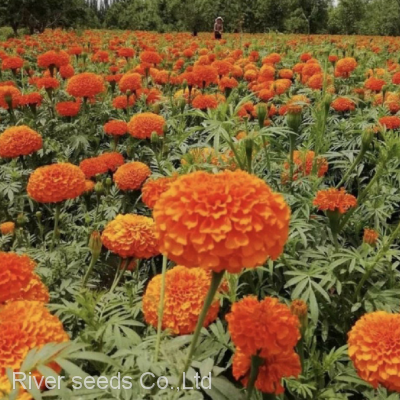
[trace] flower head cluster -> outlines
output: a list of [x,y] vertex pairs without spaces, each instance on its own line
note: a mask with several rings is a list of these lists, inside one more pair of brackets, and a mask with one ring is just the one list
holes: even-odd
[[85,72],[74,76],[69,80],[67,85],[66,90],[70,95],[76,97],[91,98],[105,91],[105,89],[102,77],[96,74],[88,72]]
[[28,126],[23,125],[7,128],[0,136],[0,157],[9,158],[15,158],[21,156],[25,156],[33,153],[41,149],[43,144],[42,137],[35,131],[29,128]]
[[31,175],[28,182],[27,189],[28,195],[37,202],[44,203],[57,203],[69,199],[73,199],[81,195],[85,189],[85,177],[80,168],[69,163],[60,163],[37,168]]
[[18,370],[29,351],[35,348],[40,348],[48,343],[61,343],[70,340],[67,334],[64,330],[61,321],[55,316],[51,315],[49,311],[43,303],[34,301],[21,300],[11,302],[0,308],[0,375],[4,373],[5,369],[9,368],[13,370]]
[[260,302],[255,297],[249,296],[234,304],[231,311],[226,317],[230,334],[233,342],[237,348],[233,361],[233,373],[236,379],[241,379],[244,385],[247,385],[249,377],[251,364],[251,357],[258,355],[262,360],[255,387],[264,392],[279,394],[284,392],[281,382],[283,377],[297,377],[301,371],[299,356],[295,353],[294,348],[300,338],[300,325],[298,317],[292,314],[288,306],[280,304],[276,298],[267,297]]
[[99,174],[104,174],[110,172],[108,171],[114,172],[119,166],[123,165],[125,161],[123,157],[120,153],[114,152],[109,153],[105,153],[96,157],[89,158],[84,160],[80,163],[79,167],[84,173],[86,178],[91,178]]
[[128,129],[127,124],[125,121],[119,120],[111,120],[104,125],[104,130],[106,134],[114,136],[122,136],[126,134]]
[[349,355],[360,377],[365,381],[369,383],[376,389],[380,383],[389,390],[399,392],[400,390],[400,379],[398,371],[400,370],[400,314],[392,314],[382,311],[378,311],[366,314],[360,318],[352,328],[348,335]]
[[263,264],[269,256],[274,259],[280,255],[288,236],[290,210],[281,195],[273,192],[264,181],[241,170],[235,172],[227,171],[216,174],[211,174],[201,171],[179,177],[159,199],[153,210],[161,252],[179,264],[191,267],[200,267],[217,271],[227,270],[232,273],[240,272],[242,268],[253,268]]
[[101,237],[103,244],[106,248],[124,258],[128,257],[143,258],[150,258],[159,254],[159,247],[155,232],[155,225],[153,219],[147,217],[134,214],[128,214],[126,215],[118,215],[115,219],[108,223],[103,232]]
[[313,202],[313,205],[317,206],[319,210],[328,211],[339,211],[340,214],[344,214],[348,209],[357,206],[357,199],[353,195],[347,194],[344,188],[341,188],[340,190],[333,188],[328,188],[330,189],[318,191],[316,196]]
[[[181,266],[177,266],[166,272],[165,296],[163,310],[162,329],[166,329],[170,330],[177,335],[186,335],[194,332],[206,296],[211,282],[211,277],[209,273],[199,268],[188,268]],[[143,308],[145,319],[147,323],[157,327],[158,317],[158,312],[160,301],[161,285],[162,275],[157,275],[150,281],[143,298]],[[219,307],[219,302],[216,298],[208,311],[204,325],[206,327],[217,318]]]
[[134,138],[141,139],[149,139],[152,133],[154,132],[161,137],[164,133],[164,128],[166,123],[165,119],[161,116],[151,113],[147,112],[145,113],[137,114],[132,117],[128,124],[128,131]]
[[113,177],[114,181],[119,189],[124,191],[135,190],[139,190],[146,179],[150,176],[151,172],[150,168],[146,164],[139,162],[130,162],[122,165],[118,168]]

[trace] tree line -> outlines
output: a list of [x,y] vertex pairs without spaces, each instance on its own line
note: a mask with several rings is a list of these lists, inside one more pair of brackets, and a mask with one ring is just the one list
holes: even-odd
[[0,25],[11,27],[16,35],[22,27],[31,33],[40,32],[47,28],[61,27],[66,28],[105,28],[139,30],[151,30],[160,32],[177,31],[212,31],[214,19],[221,15],[225,20],[224,29],[228,32],[247,32],[252,33],[274,31],[286,33],[387,35],[395,36],[400,35],[400,0],[339,0],[336,6],[332,0],[163,0],[0,0]]

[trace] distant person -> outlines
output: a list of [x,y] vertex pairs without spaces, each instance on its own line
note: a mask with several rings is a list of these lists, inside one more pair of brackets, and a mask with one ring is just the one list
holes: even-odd
[[215,39],[219,40],[220,39],[222,38],[223,26],[223,21],[222,17],[218,17],[215,21],[214,28],[214,33]]

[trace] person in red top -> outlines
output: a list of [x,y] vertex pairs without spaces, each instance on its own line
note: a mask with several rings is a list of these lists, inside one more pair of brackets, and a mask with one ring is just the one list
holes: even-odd
[[215,21],[214,28],[214,38],[218,40],[222,38],[223,26],[223,21],[222,17],[218,17]]

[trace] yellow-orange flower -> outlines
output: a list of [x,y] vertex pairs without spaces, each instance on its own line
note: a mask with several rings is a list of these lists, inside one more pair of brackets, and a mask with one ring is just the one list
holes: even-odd
[[269,256],[275,260],[282,252],[287,239],[290,216],[290,210],[281,195],[273,192],[264,181],[241,170],[235,172],[227,171],[216,174],[211,174],[201,171],[179,177],[165,193],[161,195],[154,208],[153,214],[155,219],[161,252],[179,264],[191,267],[200,267],[217,271],[227,270],[233,273],[240,272],[242,268],[253,268],[263,264]]
[[2,235],[13,234],[15,229],[15,223],[10,221],[9,222],[5,222],[0,224],[0,231]]
[[143,216],[131,214],[119,215],[112,221],[108,223],[103,232],[101,237],[103,244],[106,248],[124,258],[128,257],[143,258],[149,258],[159,254],[159,247],[155,232],[155,225],[153,219]]
[[84,160],[80,163],[79,167],[83,172],[87,179],[96,176],[94,175],[103,174],[109,172],[109,171],[114,172],[119,166],[123,165],[125,161],[123,157],[120,153],[114,152],[105,153],[96,157],[92,157]]
[[37,168],[30,176],[27,187],[27,191],[29,196],[36,201],[42,203],[57,203],[69,199],[73,199],[81,195],[85,190],[85,176],[79,167],[76,166],[69,163],[60,163]]
[[382,311],[378,311],[366,314],[360,318],[352,328],[348,335],[349,355],[356,369],[359,376],[365,381],[369,383],[375,388],[380,384],[392,391],[400,392],[400,378],[399,374],[400,366],[400,313],[392,314]]
[[28,126],[23,125],[21,126],[17,126],[11,127],[5,130],[0,136],[0,157],[9,158],[15,158],[21,156],[25,156],[33,153],[41,149],[43,144],[42,137],[35,131],[29,128]]
[[341,112],[353,111],[354,110],[356,105],[355,105],[354,101],[348,98],[344,97],[340,97],[336,99],[331,103],[331,107],[336,111]]
[[78,74],[69,79],[66,90],[71,96],[77,97],[90,98],[102,93],[105,89],[102,77],[93,73],[86,72],[84,73]]
[[11,104],[12,108],[16,108],[19,104],[21,96],[21,92],[15,87],[13,86],[7,85],[5,86],[0,86],[0,108],[4,108],[4,109],[8,110]]
[[48,343],[59,343],[68,341],[69,337],[63,328],[61,321],[55,316],[51,315],[49,311],[42,302],[20,300],[11,302],[0,308],[0,374],[4,374],[6,367],[16,371],[21,367],[22,363],[29,351],[35,348],[40,348]]
[[279,303],[277,298],[267,297],[260,302],[255,297],[249,296],[233,304],[231,311],[226,317],[228,323],[228,327],[233,343],[246,354],[251,355],[255,355],[262,350],[268,350],[268,355],[278,355],[281,353],[294,348],[300,338],[299,323],[298,317],[291,313],[289,307],[284,304]]
[[[6,399],[10,398],[6,396],[10,395],[13,392],[12,385],[10,381],[7,376],[8,375],[0,375],[0,396],[2,399]],[[32,396],[21,387],[16,398],[16,400],[32,400],[33,398]]]
[[146,179],[150,176],[151,172],[150,168],[146,164],[139,162],[133,162],[124,164],[118,168],[113,177],[113,179],[119,189],[124,191],[133,190],[139,190]]
[[122,136],[126,134],[127,132],[127,124],[125,121],[119,120],[111,120],[104,125],[104,130],[106,134],[114,136]]
[[124,75],[123,75],[118,84],[121,91],[121,92],[125,93],[129,90],[132,92],[134,92],[141,88],[142,78],[140,74],[136,73],[128,73]]
[[216,97],[217,96],[204,94],[199,94],[193,99],[192,104],[193,108],[196,108],[202,110],[213,109],[217,108],[218,104],[218,101]]
[[330,189],[318,191],[316,197],[313,202],[313,205],[317,206],[319,210],[327,211],[325,210],[334,211],[338,210],[343,215],[348,209],[357,206],[357,199],[353,195],[347,194],[344,188],[341,188],[340,190],[333,188],[328,188]]
[[[263,362],[259,369],[258,376],[255,383],[255,387],[262,392],[267,393],[273,393],[277,395],[284,393],[284,389],[282,385],[282,378],[296,377],[297,378],[301,372],[301,366],[299,356],[292,350],[287,350],[275,355],[259,355],[263,358]],[[237,349],[233,358],[233,376],[238,380],[240,380],[246,387],[248,383],[251,367],[251,356],[238,349]]]
[[142,190],[142,200],[148,208],[153,209],[155,204],[161,195],[168,190],[171,185],[177,178],[177,175],[172,177],[162,177],[157,179],[149,180],[143,185]]
[[23,290],[27,288],[33,277],[33,271],[36,265],[36,264],[28,255],[17,255],[16,253],[8,252],[10,253],[0,252],[0,304],[12,299],[18,298]]
[[363,242],[367,243],[371,245],[375,245],[379,236],[378,231],[377,233],[374,229],[366,228],[364,230],[363,238]]
[[[171,330],[174,334],[181,335],[189,334],[194,332],[197,322],[211,282],[211,277],[209,273],[199,268],[188,268],[181,266],[177,266],[166,272],[166,278],[165,293],[162,324],[162,329],[166,329]],[[157,327],[162,275],[156,275],[150,282],[147,287],[143,300],[143,310],[145,319],[147,323]],[[208,311],[206,319],[203,326],[206,327],[217,318],[219,307],[219,302],[216,298]]]
[[166,122],[162,116],[148,112],[146,113],[137,114],[133,116],[128,124],[128,131],[134,138],[143,139],[149,139],[152,133],[154,132],[161,137],[164,133],[164,129]]
[[[293,153],[293,161],[295,169],[294,168],[293,180],[298,180],[299,175],[308,176],[311,174],[313,168],[315,156],[315,152],[310,150],[304,151],[299,151],[295,150]],[[318,157],[316,162],[317,172],[318,177],[323,177],[328,170],[328,164],[326,159],[322,157]],[[286,171],[290,169],[290,165],[289,162],[285,162],[284,167]],[[283,181],[285,182],[288,173],[283,173]]]

